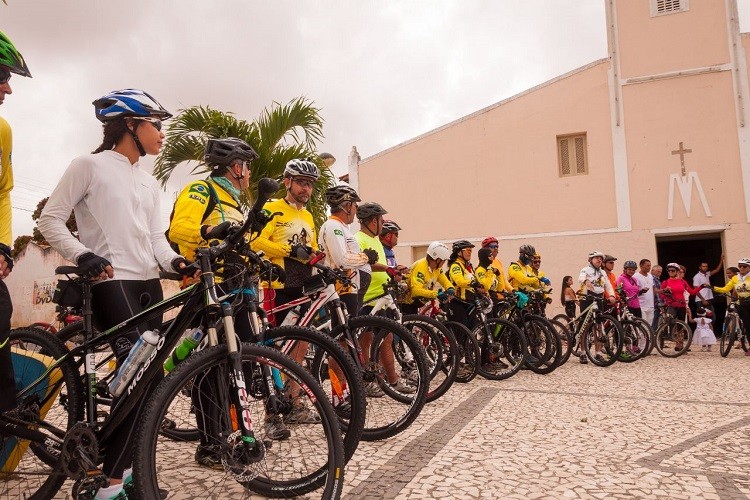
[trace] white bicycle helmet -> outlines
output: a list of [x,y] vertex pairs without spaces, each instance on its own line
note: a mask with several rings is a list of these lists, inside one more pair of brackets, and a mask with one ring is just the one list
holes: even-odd
[[670,269],[671,268],[679,271],[680,269],[680,265],[677,263],[671,262],[666,265],[666,269]]
[[433,241],[428,247],[426,254],[433,259],[438,260],[442,260],[444,261],[449,259],[451,252],[449,248],[446,245],[439,241]]
[[300,176],[309,177],[316,181],[319,177],[320,173],[317,166],[311,160],[293,159],[286,163],[284,173],[284,177],[295,177]]
[[605,256],[605,254],[603,252],[594,250],[596,251],[589,252],[588,259],[590,260],[595,257],[599,257],[604,258]]
[[741,258],[740,260],[739,258],[738,264],[745,265],[749,265],[750,267],[750,258]]

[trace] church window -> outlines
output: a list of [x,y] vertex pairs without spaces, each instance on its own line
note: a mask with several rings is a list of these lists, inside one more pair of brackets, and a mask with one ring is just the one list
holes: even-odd
[[662,15],[683,12],[689,10],[689,0],[650,0],[651,15],[652,17]]
[[557,136],[557,143],[559,166],[559,175],[563,177],[588,174],[586,134],[581,134],[567,135]]

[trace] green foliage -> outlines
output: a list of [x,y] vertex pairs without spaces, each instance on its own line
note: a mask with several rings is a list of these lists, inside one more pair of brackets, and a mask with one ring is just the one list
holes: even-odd
[[[232,112],[224,112],[202,106],[196,106],[181,110],[167,125],[165,146],[155,162],[154,175],[165,185],[176,166],[186,162],[192,165],[191,174],[209,173],[210,169],[203,161],[204,146],[209,138],[235,137],[246,140],[261,157],[253,162],[248,199],[253,199],[259,180],[264,177],[280,178],[287,162],[295,158],[310,158],[321,167],[321,175],[307,208],[312,212],[317,228],[323,223],[326,217],[326,208],[324,192],[327,187],[334,184],[333,174],[324,166],[317,153],[317,146],[323,137],[322,132],[323,121],[317,108],[302,96],[284,105],[274,102],[270,108],[264,109],[256,120],[252,122],[236,118]],[[283,189],[277,196],[284,196]]]
[[[43,245],[49,245],[37,227],[34,227],[31,236],[27,235],[23,235],[16,238],[13,245],[12,256],[15,258],[24,250],[30,241],[33,241],[38,244]],[[45,206],[48,200],[48,196],[39,201],[31,217],[36,222],[38,221]],[[71,213],[66,223],[68,229],[74,237],[78,238],[78,232],[77,225],[73,211]]]

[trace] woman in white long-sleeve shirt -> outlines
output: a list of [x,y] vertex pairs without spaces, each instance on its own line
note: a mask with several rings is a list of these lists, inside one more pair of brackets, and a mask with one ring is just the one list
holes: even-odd
[[[173,251],[166,240],[162,226],[158,185],[153,176],[140,169],[138,162],[141,156],[159,154],[164,138],[160,122],[172,116],[153,97],[139,90],[127,89],[110,93],[94,101],[96,117],[103,122],[104,136],[102,144],[92,153],[74,159],[51,195],[40,217],[38,226],[47,241],[66,259],[77,264],[85,275],[97,281],[92,288],[94,323],[101,330],[110,328],[163,299],[159,278],[159,267],[187,274],[193,274],[188,261]],[[96,498],[123,498],[121,481],[124,476],[127,489],[132,455],[130,445],[142,403],[135,407],[107,448],[103,471],[111,480],[111,487],[101,489]],[[113,340],[111,346],[120,364],[143,331],[134,330]],[[78,240],[70,233],[65,224],[72,210],[75,214],[79,235]],[[157,328],[163,322],[157,316],[141,330]]]

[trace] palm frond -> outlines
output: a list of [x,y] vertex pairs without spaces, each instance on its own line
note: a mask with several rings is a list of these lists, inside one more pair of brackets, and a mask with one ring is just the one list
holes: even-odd
[[276,103],[269,109],[264,109],[256,122],[263,142],[271,147],[275,147],[287,139],[298,144],[303,143],[306,148],[314,151],[316,146],[323,138],[322,129],[323,121],[319,114],[319,109],[315,107],[302,96],[284,105]]

